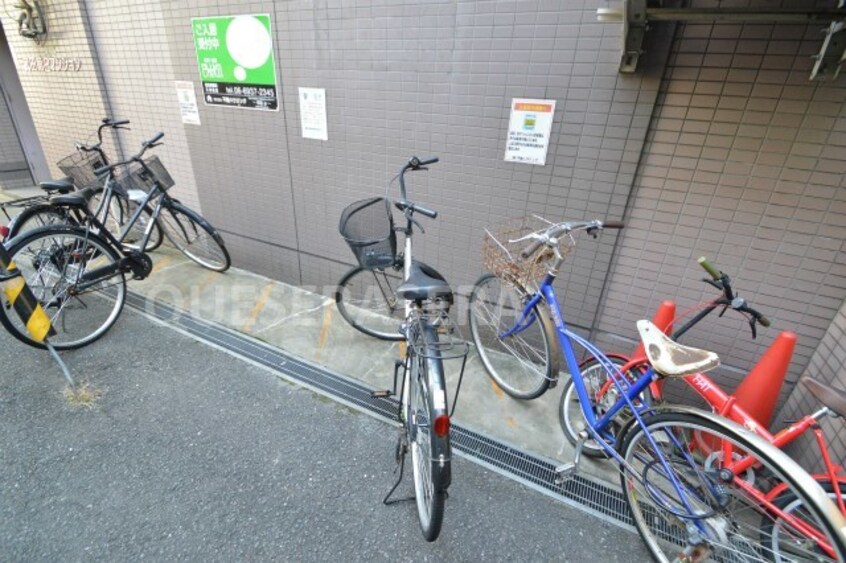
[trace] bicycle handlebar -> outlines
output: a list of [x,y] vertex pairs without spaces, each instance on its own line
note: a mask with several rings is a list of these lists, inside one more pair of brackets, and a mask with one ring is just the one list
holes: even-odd
[[767,327],[771,326],[770,320],[753,308],[747,304],[745,300],[735,297],[733,293],[729,276],[718,269],[703,256],[698,259],[699,265],[712,277],[713,281],[712,285],[722,289],[726,299],[725,304],[739,311],[749,313],[753,317],[752,325],[753,335],[754,333],[754,321],[762,326]]
[[[563,234],[567,234],[579,230],[585,230],[590,233],[592,233],[597,230],[610,229],[623,229],[626,225],[621,221],[614,220],[602,222],[598,220],[594,220],[586,222],[564,223],[554,225],[545,230],[544,233],[539,235],[534,233],[527,236],[535,239],[520,253],[522,258],[526,259],[536,252],[540,246],[557,244],[555,239]],[[523,239],[518,239],[510,242],[516,242]]]
[[135,155],[126,160],[98,168],[93,171],[96,176],[101,176],[113,170],[118,167],[141,161],[141,158],[148,149],[157,146],[160,139],[164,136],[164,132],[158,132],[150,139],[142,142],[142,149]]
[[408,201],[404,178],[405,173],[410,170],[414,171],[425,170],[424,166],[439,162],[439,158],[434,156],[422,159],[416,156],[412,156],[400,172],[399,179],[402,201],[406,210],[412,213],[417,212],[433,219],[437,218],[438,212],[418,205]]

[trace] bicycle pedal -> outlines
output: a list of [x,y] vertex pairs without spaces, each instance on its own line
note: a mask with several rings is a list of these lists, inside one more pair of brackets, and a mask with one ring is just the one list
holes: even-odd
[[556,475],[555,479],[555,483],[559,485],[563,484],[576,475],[577,471],[577,463],[568,463],[557,466],[554,471]]
[[371,392],[371,398],[387,398],[392,396],[393,392],[390,390],[377,390],[379,391],[375,391]]

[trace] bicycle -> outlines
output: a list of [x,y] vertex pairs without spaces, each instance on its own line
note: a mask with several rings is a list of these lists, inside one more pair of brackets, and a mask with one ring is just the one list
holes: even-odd
[[[142,144],[141,151],[128,160],[112,164],[98,170],[98,175],[105,176],[106,186],[115,181],[115,171],[119,169],[126,172],[119,178],[128,185],[149,189],[143,204],[139,206],[119,237],[112,234],[88,206],[98,188],[91,187],[72,193],[53,197],[51,203],[75,215],[75,224],[45,226],[25,232],[8,242],[7,249],[13,263],[48,314],[56,333],[50,340],[55,349],[75,349],[91,343],[103,336],[117,320],[126,298],[126,274],[137,280],[145,279],[152,271],[153,261],[142,249],[147,248],[153,225],[166,210],[179,228],[187,235],[189,229],[203,229],[217,246],[217,253],[209,265],[219,272],[227,269],[231,260],[217,232],[201,217],[168,197],[165,191],[174,184],[156,156],[142,160],[145,151],[158,145],[164,134],[159,133]],[[16,338],[33,347],[44,348],[43,344],[31,338],[23,324],[12,314],[10,300],[4,300],[0,309],[0,323]],[[155,202],[151,219],[137,248],[130,248],[121,243],[150,202]]]
[[[399,501],[390,499],[403,479],[406,454],[411,453],[416,505],[422,533],[426,541],[435,541],[442,527],[447,490],[451,482],[450,412],[443,364],[444,360],[462,358],[462,373],[469,349],[449,319],[448,312],[453,296],[451,288],[442,278],[430,276],[421,264],[413,260],[412,245],[414,226],[422,230],[422,226],[414,217],[417,213],[435,220],[437,212],[408,200],[404,175],[410,171],[426,170],[426,166],[438,162],[438,158],[420,159],[413,156],[398,174],[401,197],[394,205],[405,216],[405,226],[400,229],[405,236],[402,258],[403,280],[394,290],[403,303],[404,319],[395,328],[399,337],[407,342],[404,358],[395,363],[393,390],[373,392],[373,397],[399,396],[397,417],[401,427],[395,453],[400,476],[383,501],[387,506]],[[396,241],[390,202],[385,198],[372,198],[351,204],[343,213],[340,227],[341,233],[356,255],[362,268],[366,270],[395,265],[396,259]]]
[[[588,221],[553,224],[508,241],[512,244],[532,240],[516,259],[504,244],[501,262],[509,265],[500,272],[501,284],[490,284],[490,275],[482,276],[471,294],[471,330],[480,355],[487,353],[480,329],[485,325],[499,339],[506,339],[539,325],[540,311],[547,309],[556,333],[544,335],[545,342],[556,338],[573,380],[586,424],[577,444],[574,462],[556,468],[562,481],[577,472],[584,444],[591,439],[619,464],[621,489],[637,529],[653,556],[660,561],[768,561],[789,556],[833,558],[842,561],[846,555],[846,541],[841,530],[846,521],[816,482],[779,449],[757,435],[716,414],[685,407],[655,406],[642,398],[644,390],[656,380],[704,372],[720,364],[717,354],[676,344],[649,321],[638,321],[638,329],[650,362],[645,372],[630,380],[592,343],[570,330],[565,323],[553,285],[564,258],[559,245],[566,240],[575,245],[574,232],[585,231],[593,235],[606,228],[622,229],[621,222]],[[590,401],[573,343],[590,352],[604,368],[617,394],[614,403],[597,407]],[[777,497],[763,497],[744,479],[743,462],[761,468],[758,475],[764,475],[779,487]],[[543,261],[546,273],[538,287],[530,289],[519,283],[522,269],[531,269]],[[778,498],[796,498],[802,514],[778,505]],[[704,452],[700,444],[719,444],[719,450]],[[493,358],[503,353],[495,348]],[[624,410],[627,420],[619,421]],[[761,530],[771,531],[765,538]]]
[[[77,217],[67,209],[49,202],[52,195],[65,195],[74,189],[95,188],[95,194],[89,202],[92,210],[115,236],[120,236],[128,217],[132,216],[137,204],[131,196],[141,200],[139,194],[130,194],[114,181],[107,186],[102,177],[98,177],[95,171],[109,165],[110,161],[102,147],[103,142],[102,131],[107,128],[115,130],[128,129],[129,120],[118,120],[104,118],[97,130],[97,144],[76,143],[77,151],[59,161],[56,165],[67,175],[63,179],[39,183],[48,194],[11,203],[19,203],[24,209],[9,225],[8,239],[13,238],[23,232],[40,226],[65,224],[78,225]],[[150,221],[152,210],[147,207],[138,218],[132,228],[123,239],[124,244],[131,247],[140,239]],[[145,250],[152,251],[160,247],[164,239],[161,226],[155,222]]]

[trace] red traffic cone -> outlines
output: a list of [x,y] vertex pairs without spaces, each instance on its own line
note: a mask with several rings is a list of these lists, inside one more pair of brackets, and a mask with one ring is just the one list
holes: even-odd
[[797,338],[795,333],[784,331],[777,337],[755,366],[744,379],[732,395],[736,398],[736,404],[744,409],[760,424],[768,428],[785,378],[788,370]]
[[[653,324],[667,334],[671,334],[673,330],[673,322],[676,312],[676,306],[673,301],[667,300],[662,302],[652,320]],[[651,384],[650,389],[655,399],[662,397],[664,379],[659,379]],[[630,358],[636,358],[645,356],[645,347],[641,341]]]

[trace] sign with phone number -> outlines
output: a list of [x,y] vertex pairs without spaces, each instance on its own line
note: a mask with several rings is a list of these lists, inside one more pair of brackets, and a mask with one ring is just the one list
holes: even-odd
[[279,111],[277,84],[270,19],[269,14],[198,18],[192,18],[193,36],[203,91],[202,95],[206,105],[218,105],[262,110]]

